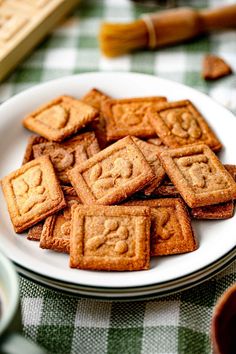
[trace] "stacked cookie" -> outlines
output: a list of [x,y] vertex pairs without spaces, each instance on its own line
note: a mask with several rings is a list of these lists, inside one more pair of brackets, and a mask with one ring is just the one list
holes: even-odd
[[40,241],[40,248],[70,253],[70,266],[81,269],[110,270],[120,271],[150,269],[150,256],[160,256],[190,252],[198,247],[191,225],[191,218],[212,219],[222,219],[232,217],[234,210],[233,201],[236,197],[236,166],[222,164],[215,154],[223,146],[204,118],[189,100],[168,103],[166,97],[147,97],[127,99],[113,99],[97,89],[93,89],[80,100],[67,96],[62,96],[41,107],[23,119],[23,125],[28,129],[38,134],[30,138],[26,150],[22,167],[2,179],[2,187],[14,229],[18,233],[28,230],[28,239]]

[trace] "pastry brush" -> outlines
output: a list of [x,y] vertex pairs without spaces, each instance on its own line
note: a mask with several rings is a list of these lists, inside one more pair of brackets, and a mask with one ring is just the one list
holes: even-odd
[[140,19],[130,23],[110,23],[106,22],[102,23],[99,35],[100,45],[102,52],[109,57],[115,57],[138,49],[145,48],[153,49],[186,41],[196,37],[210,33],[213,31],[217,31],[236,28],[236,4],[212,9],[197,10],[190,8],[178,8],[145,15]]

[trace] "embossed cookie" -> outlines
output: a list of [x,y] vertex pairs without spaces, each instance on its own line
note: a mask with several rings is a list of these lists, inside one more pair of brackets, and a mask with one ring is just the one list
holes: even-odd
[[44,222],[41,222],[33,226],[28,230],[27,239],[33,241],[40,241],[41,233],[42,235],[43,226]]
[[179,198],[163,198],[161,199],[136,200],[125,203],[124,205],[132,206],[149,206],[151,209],[151,256],[167,255],[184,253],[193,251],[197,249],[197,244],[193,232],[189,215],[183,201]]
[[174,185],[169,180],[165,179],[164,179],[163,183],[162,183],[156,188],[155,189],[151,194],[159,197],[175,197],[180,196],[180,195],[178,191]]
[[101,112],[101,106],[104,101],[111,98],[111,97],[99,90],[94,88],[95,89],[90,90],[82,99],[82,101],[90,105],[96,109],[100,112],[99,117],[92,122],[91,125],[94,130],[99,143],[99,145],[103,150],[108,144],[106,134],[106,121],[102,113]]
[[105,206],[101,208],[100,206],[77,206],[72,208],[72,224],[70,248],[70,266],[74,268],[99,270],[120,271],[149,269],[150,265],[150,209],[146,207]]
[[48,156],[44,156],[31,161],[24,165],[19,169],[11,173],[2,179],[2,188],[7,204],[12,223],[16,232],[21,232],[59,210],[66,206],[65,199],[57,179],[51,162]]
[[112,98],[103,92],[95,88],[93,88],[86,94],[82,97],[82,101],[90,105],[96,109],[100,111],[102,102],[107,101],[105,100]]
[[234,213],[234,203],[232,200],[230,201],[214,205],[207,206],[194,208],[190,209],[190,213],[193,218],[198,219],[212,219],[214,220],[219,219],[217,220],[223,219],[227,219],[232,217]]
[[63,183],[67,184],[70,182],[67,173],[69,170],[78,165],[92,156],[99,152],[100,150],[97,140],[93,132],[86,132],[61,143],[46,142],[33,146],[33,153],[35,158],[45,155],[49,155],[54,167],[58,177]]
[[155,173],[155,177],[149,185],[145,187],[144,192],[145,195],[150,195],[157,186],[161,183],[164,178],[166,174],[164,169],[163,168],[159,159],[158,155],[163,149],[162,147],[154,145],[139,139],[135,137],[132,137],[133,140],[137,145],[143,154],[145,158],[152,168],[154,173]]
[[209,147],[203,144],[196,144],[176,149],[170,149],[162,152],[159,156],[164,168],[166,171],[169,177],[180,193],[190,208],[215,204],[228,201],[236,198],[236,183],[232,177]]
[[81,203],[78,197],[70,196],[66,196],[67,207],[64,209],[53,215],[48,217],[45,221],[42,232],[40,240],[40,247],[46,249],[50,249],[55,251],[69,253],[70,249],[70,242],[71,220],[71,209],[72,205],[77,205]]
[[182,100],[184,101],[170,102],[159,104],[159,108],[150,110],[148,114],[149,120],[158,135],[165,145],[175,148],[195,143],[204,143],[216,151],[220,149],[222,146],[220,142],[201,114],[189,100]]
[[38,144],[47,142],[48,140],[40,136],[34,135],[33,135],[29,137],[25,152],[23,159],[22,165],[34,159],[33,151],[33,147]]
[[68,172],[69,178],[79,197],[84,204],[114,204],[126,198],[141,189],[155,177],[155,175],[152,169],[137,146],[133,141],[131,137],[126,137],[105,149],[100,152],[79,166],[74,168]]
[[146,114],[149,107],[157,108],[160,103],[166,101],[166,97],[145,97],[141,98],[119,99],[107,100],[102,104],[102,113],[106,119],[107,129],[107,140],[112,141],[117,140],[126,136],[131,135],[139,137],[147,138],[155,136],[156,134],[155,130],[150,123]]
[[90,122],[96,118],[99,114],[97,110],[81,101],[71,97],[67,96],[62,96],[55,99],[47,104],[42,106],[24,118],[23,123],[24,127],[43,136],[44,137],[49,140],[56,141],[61,141],[75,133],[85,126]]

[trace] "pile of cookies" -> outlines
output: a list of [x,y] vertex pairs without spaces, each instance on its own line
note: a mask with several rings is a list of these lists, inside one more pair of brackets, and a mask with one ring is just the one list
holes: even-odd
[[38,134],[30,137],[23,160],[22,167],[2,179],[1,183],[14,229],[18,233],[28,230],[28,240],[38,240],[41,248],[70,253],[70,266],[75,268],[101,270],[116,270],[120,271],[150,269],[150,256],[160,256],[190,252],[198,247],[191,225],[191,218],[210,219],[225,219],[233,216],[236,193],[236,166],[222,164],[215,154],[222,148],[221,143],[197,108],[188,100],[169,103],[165,97],[147,97],[124,99],[113,99],[97,89],[92,89],[80,100],[67,96],[61,96],[39,108],[24,118],[23,123],[24,127]]

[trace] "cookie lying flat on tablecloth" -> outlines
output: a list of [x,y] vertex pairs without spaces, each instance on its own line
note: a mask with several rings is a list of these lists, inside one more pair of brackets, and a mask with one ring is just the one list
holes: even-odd
[[45,138],[51,141],[61,141],[69,137],[77,132],[89,123],[93,121],[99,114],[97,110],[81,101],[69,96],[61,96],[40,107],[35,111],[26,116],[22,122],[25,128],[41,135]]
[[69,178],[79,197],[84,204],[102,204],[106,205],[115,204],[140,190],[152,180],[155,176],[154,172],[144,157],[140,150],[134,142],[131,137],[126,137],[103,150],[79,166],[74,168],[68,172]]
[[167,147],[176,148],[195,143],[204,143],[210,147],[215,151],[221,150],[222,145],[204,118],[192,103],[188,100],[162,103],[155,109],[150,109],[147,115],[148,115],[149,120],[159,137]]
[[85,269],[117,271],[150,269],[150,209],[146,207],[104,206],[72,206],[72,225],[70,245],[70,266],[74,268]]
[[12,223],[16,232],[21,232],[36,224],[42,220],[66,206],[66,204],[63,193],[55,174],[52,164],[48,156],[44,156],[31,161],[24,165],[19,169],[11,173],[2,179],[2,188],[8,208]]

